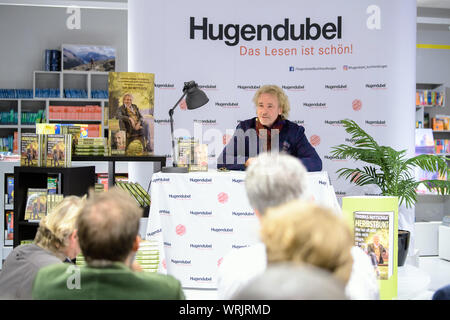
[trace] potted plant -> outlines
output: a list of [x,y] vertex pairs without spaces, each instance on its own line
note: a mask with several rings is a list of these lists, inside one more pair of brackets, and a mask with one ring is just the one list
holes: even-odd
[[[337,171],[339,179],[342,177],[359,186],[372,185],[377,185],[380,189],[382,196],[396,196],[399,200],[399,206],[405,204],[407,209],[414,206],[417,200],[416,189],[422,184],[429,190],[436,190],[438,194],[446,195],[450,195],[450,181],[444,180],[428,180],[416,181],[413,169],[418,168],[427,171],[434,172],[438,172],[440,176],[444,176],[449,170],[445,157],[431,154],[423,154],[410,158],[406,158],[406,150],[397,151],[390,147],[380,145],[353,120],[345,119],[342,123],[347,133],[351,135],[352,140],[355,144],[351,145],[341,144],[332,148],[331,154],[342,159],[350,159],[357,160],[367,163],[361,168],[342,168]],[[406,252],[403,257],[406,258]]]

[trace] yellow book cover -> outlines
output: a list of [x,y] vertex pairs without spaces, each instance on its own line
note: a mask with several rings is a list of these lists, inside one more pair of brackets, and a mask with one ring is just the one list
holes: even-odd
[[380,293],[380,299],[385,300],[397,299],[398,290],[397,286],[398,280],[398,197],[356,196],[342,198],[342,209],[344,216],[353,232],[355,244],[364,250],[371,260],[376,275],[379,281]]
[[47,189],[29,188],[27,192],[27,200],[25,210],[25,215],[24,220],[33,221],[39,221],[42,217],[46,215],[47,211]]
[[59,134],[60,132],[60,124],[39,123],[36,123],[36,134]]
[[21,166],[39,166],[39,151],[40,151],[38,135],[33,133],[22,133],[21,138]]
[[[154,74],[148,73],[124,72],[110,72],[108,81],[109,89],[109,127],[111,128],[111,120],[118,120],[119,126],[119,130],[115,129],[115,131],[125,131],[126,136],[125,151],[126,155],[135,156],[153,154],[154,130]],[[110,143],[114,141],[111,133],[109,133]]]
[[47,146],[46,167],[67,167],[66,157],[67,155],[66,150],[67,146],[65,138],[65,135],[53,135],[48,135]]

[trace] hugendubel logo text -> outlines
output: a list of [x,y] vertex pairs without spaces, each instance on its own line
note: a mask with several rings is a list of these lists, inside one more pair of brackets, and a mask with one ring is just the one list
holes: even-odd
[[195,17],[190,17],[190,39],[196,39],[196,36],[200,36],[204,40],[221,40],[228,46],[236,46],[242,41],[251,41],[255,40],[259,41],[263,40],[270,41],[274,40],[279,41],[287,41],[291,40],[295,41],[304,40],[317,40],[321,38],[328,40],[338,39],[342,39],[342,17],[337,15],[336,22],[327,22],[322,25],[312,22],[311,18],[307,17],[304,23],[291,23],[290,18],[285,18],[283,23],[273,26],[269,24],[260,24],[256,25],[250,24],[217,24],[209,23],[207,17],[203,17],[201,22],[196,21]]

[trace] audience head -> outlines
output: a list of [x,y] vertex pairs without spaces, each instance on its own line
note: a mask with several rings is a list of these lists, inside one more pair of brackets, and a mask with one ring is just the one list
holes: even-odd
[[307,171],[303,164],[296,158],[287,154],[279,153],[262,153],[248,166],[247,171],[245,184],[247,196],[253,209],[257,210],[260,215],[263,215],[268,208],[278,206],[292,200],[306,197],[307,193]]
[[276,263],[288,261],[295,263],[311,265],[329,271],[346,285],[350,277],[353,261],[351,250],[353,243],[351,231],[343,219],[335,214],[331,209],[321,207],[309,202],[295,200],[276,208],[269,209],[264,216],[261,223],[261,237],[266,246],[268,263]]
[[78,218],[77,224],[79,241],[81,249],[87,263],[89,264],[95,261],[105,262],[126,262],[132,252],[138,249],[139,238],[138,234],[139,230],[139,224],[142,214],[142,210],[128,193],[118,187],[114,187],[106,192],[98,193],[92,192]]
[[59,256],[64,256],[73,259],[77,256],[80,251],[77,238],[76,222],[82,208],[86,201],[85,197],[81,198],[76,196],[68,196],[63,199],[50,213],[41,219],[34,241],[35,244],[54,253]]
[[328,271],[309,265],[300,265],[288,262],[286,263],[280,263],[269,265],[265,272],[257,277],[231,298],[234,300],[347,300],[345,293],[345,286]]
[[289,114],[290,109],[290,105],[289,100],[286,94],[285,93],[279,86],[275,85],[264,85],[257,90],[253,98],[253,101],[256,107],[258,106],[258,101],[261,95],[264,94],[268,94],[272,95],[277,98],[279,106],[281,110],[281,116],[285,119],[287,119]]

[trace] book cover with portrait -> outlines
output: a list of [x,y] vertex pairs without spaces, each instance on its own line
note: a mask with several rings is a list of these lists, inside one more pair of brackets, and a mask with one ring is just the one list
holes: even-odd
[[[137,156],[153,154],[154,138],[154,95],[155,91],[154,86],[154,74],[148,73],[126,72],[110,72],[108,80],[109,92],[109,127],[111,128],[111,120],[118,120],[118,127],[113,123],[113,129],[108,130],[114,131],[109,133],[110,145],[116,143],[110,139],[115,139],[115,133],[116,131],[125,131],[125,154],[131,156]],[[114,154],[113,149],[111,147],[111,154]],[[123,154],[120,151],[115,154]]]
[[40,221],[42,217],[46,215],[47,211],[47,189],[35,188],[29,188],[27,192],[27,200],[25,210],[25,215],[24,220],[33,221]]
[[396,299],[398,294],[398,205],[398,198],[389,196],[348,196],[342,198],[342,209],[343,215],[353,233],[355,246],[359,247],[368,255],[379,283],[380,293],[380,299],[385,300],[389,300]]
[[393,248],[392,244],[394,240],[393,223],[394,212],[378,212],[358,211],[354,213],[354,233],[355,245],[363,249],[365,253],[369,256],[378,280],[388,280],[393,274],[392,260],[393,256]]
[[41,166],[40,159],[41,151],[41,147],[39,139],[40,135],[33,133],[22,133],[21,138],[21,166]]

